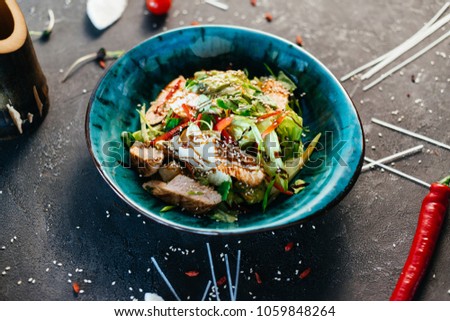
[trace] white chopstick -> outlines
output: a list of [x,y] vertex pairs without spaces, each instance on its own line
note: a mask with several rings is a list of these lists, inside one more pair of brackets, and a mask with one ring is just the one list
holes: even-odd
[[445,40],[450,36],[450,31],[448,31],[448,32],[415,54],[404,61],[398,65],[392,68],[388,71],[384,73],[378,78],[369,84],[364,87],[363,86],[363,91],[366,91],[373,87],[382,81],[390,76],[394,73],[413,61],[415,60]]
[[374,118],[370,120],[374,123],[379,125],[396,131],[410,136],[430,143],[436,145],[445,149],[450,150],[450,146],[446,144],[431,138],[425,136],[397,126],[391,124],[381,120]]
[[412,41],[415,39],[423,32],[436,22],[449,7],[450,6],[450,2],[446,2],[442,8],[436,13],[434,17],[427,22],[423,27],[412,36],[403,43],[381,56],[359,67],[345,75],[339,79],[343,82],[349,79],[355,75],[367,69],[368,68],[373,66],[382,61],[388,57],[395,52],[404,45],[404,43]]
[[390,63],[418,44],[423,40],[442,27],[450,21],[450,13],[436,22],[431,26],[422,32],[416,37],[412,40],[404,43],[396,50],[382,61],[375,66],[367,72],[361,76],[361,80],[369,79],[371,77],[379,71]]
[[214,267],[210,245],[211,244],[207,243],[206,244],[208,255],[210,266],[212,278],[213,286],[215,290],[216,300],[219,301],[220,301],[219,290],[217,284]]
[[229,9],[229,6],[226,4],[216,0],[205,0],[205,3],[209,4],[217,8],[221,9],[225,11]]
[[180,297],[179,297],[171,283],[170,283],[168,279],[159,266],[157,262],[154,257],[151,257],[151,260],[155,266],[158,272],[163,279],[166,284],[169,288],[172,293],[178,301],[181,301]]
[[422,151],[423,147],[423,145],[419,145],[417,146],[398,153],[385,157],[376,161],[377,162],[367,164],[362,167],[362,172],[364,172],[373,168],[378,163],[386,164],[387,163],[398,160],[407,156],[415,154]]
[[391,167],[383,164],[377,161],[371,159],[367,157],[363,157],[367,162],[374,163],[375,165],[380,167],[391,172],[409,180],[416,183],[428,188],[430,188],[430,184],[410,175],[407,174]]

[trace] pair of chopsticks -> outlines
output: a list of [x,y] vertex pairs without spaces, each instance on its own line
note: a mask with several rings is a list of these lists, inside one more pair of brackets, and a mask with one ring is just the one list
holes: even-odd
[[[373,160],[367,157],[364,158],[365,161],[370,163],[363,166],[362,169],[363,172],[373,168],[377,166],[409,180],[423,186],[428,188],[431,186],[430,184],[410,175],[393,168],[385,164],[392,161],[400,159],[404,157],[412,155],[422,151],[424,145],[419,145],[417,146],[398,153],[388,156],[379,160]],[[371,121],[378,125],[398,132],[417,139],[433,144],[444,149],[450,150],[450,145],[444,143],[428,137],[394,125],[378,119],[372,117]]]
[[[450,13],[441,18],[450,6],[450,2],[447,2],[422,28],[411,37],[395,48],[383,55],[357,68],[344,76],[340,80],[343,82],[358,74],[370,69],[361,75],[361,80],[366,80],[370,78],[408,51],[419,44],[425,39],[450,22]],[[447,32],[431,43],[416,53],[397,65],[382,74],[376,79],[364,87],[362,91],[366,91],[373,87],[405,66],[418,58],[445,40],[450,36],[450,31]]]

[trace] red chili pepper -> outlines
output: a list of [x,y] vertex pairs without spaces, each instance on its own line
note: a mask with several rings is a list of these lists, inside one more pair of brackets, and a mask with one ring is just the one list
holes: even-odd
[[293,248],[294,244],[293,242],[290,242],[286,244],[284,248],[285,250],[285,252],[289,252]]
[[252,6],[256,6],[257,4],[257,0],[251,0],[250,2]]
[[162,15],[167,14],[170,9],[171,5],[171,0],[146,0],[146,6],[148,10],[152,13],[156,15]]
[[227,280],[225,276],[222,276],[221,278],[217,280],[217,286],[221,286],[225,284]]
[[280,125],[286,117],[288,115],[284,114],[282,115],[276,119],[276,121],[267,128],[261,135],[261,136],[263,139]]
[[306,269],[299,275],[300,280],[301,279],[304,279],[309,276],[310,272],[311,272],[311,268],[310,267]]
[[439,234],[449,206],[450,190],[449,184],[450,182],[450,175],[439,182],[431,185],[429,194],[423,200],[414,237],[409,254],[390,299],[392,301],[399,301],[412,300],[418,286],[426,271],[439,237]]
[[256,281],[258,284],[262,284],[262,281],[258,272],[255,272],[255,277]]
[[175,134],[179,132],[183,129],[188,126],[189,122],[185,122],[177,126],[171,130],[155,138],[151,141],[150,142],[150,146],[154,146],[158,141],[165,141],[171,139]]
[[189,277],[195,277],[199,275],[201,273],[198,271],[192,270],[194,271],[189,271],[185,272],[185,276],[186,275]]
[[230,125],[231,125],[233,118],[231,117],[227,117],[220,120],[215,124],[214,129],[215,130],[221,132]]
[[296,41],[297,45],[301,46],[302,48],[303,46],[303,40],[301,36],[299,35],[296,36]]
[[75,294],[78,294],[80,291],[80,287],[78,283],[77,282],[73,282],[72,287]]

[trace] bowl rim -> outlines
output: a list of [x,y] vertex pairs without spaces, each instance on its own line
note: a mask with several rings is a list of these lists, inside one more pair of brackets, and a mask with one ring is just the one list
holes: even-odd
[[103,178],[118,196],[128,205],[151,220],[164,225],[181,231],[199,235],[214,236],[236,236],[284,229],[304,223],[321,216],[325,214],[343,199],[350,191],[354,186],[361,172],[362,165],[364,161],[365,149],[365,134],[360,116],[350,95],[337,78],[320,60],[301,47],[286,39],[268,32],[246,27],[230,25],[213,24],[209,25],[187,26],[172,29],[157,33],[133,46],[117,61],[119,61],[126,55],[140,46],[144,43],[165,35],[191,29],[229,29],[240,30],[265,36],[293,46],[300,51],[317,64],[330,76],[349,101],[351,106],[357,117],[359,127],[361,131],[361,142],[362,151],[356,168],[345,188],[321,209],[311,214],[304,218],[278,225],[274,225],[252,228],[239,228],[229,230],[225,229],[219,230],[211,228],[198,228],[182,225],[158,216],[149,211],[142,208],[136,204],[123,193],[119,189],[106,175],[101,166],[93,151],[92,146],[90,127],[90,117],[91,111],[96,95],[98,89],[110,70],[117,62],[108,67],[98,81],[91,94],[88,104],[85,117],[85,137],[88,149],[95,166]]

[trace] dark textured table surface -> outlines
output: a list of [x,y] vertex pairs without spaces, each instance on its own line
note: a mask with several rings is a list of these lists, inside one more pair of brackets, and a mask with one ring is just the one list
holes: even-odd
[[[53,9],[57,18],[54,32],[48,42],[35,41],[35,48],[50,87],[51,110],[43,125],[32,136],[0,144],[0,273],[0,300],[118,300],[143,299],[145,292],[157,293],[168,301],[174,298],[152,265],[149,257],[155,257],[183,299],[199,300],[210,276],[205,243],[210,241],[218,277],[226,274],[222,255],[228,253],[234,267],[237,249],[243,250],[238,300],[388,300],[405,259],[413,236],[422,199],[427,192],[425,188],[388,173],[376,170],[362,174],[350,194],[329,213],[301,226],[239,237],[209,237],[183,233],[153,222],[141,216],[118,198],[103,180],[93,164],[86,146],[84,128],[85,115],[88,99],[103,71],[94,63],[86,65],[65,83],[61,83],[62,73],[78,57],[104,47],[110,50],[129,49],[139,42],[161,31],[190,24],[195,21],[205,24],[233,24],[264,30],[293,41],[298,34],[304,38],[304,47],[323,62],[335,75],[340,76],[392,48],[412,35],[441,8],[445,0],[338,0],[258,0],[258,7],[252,7],[248,0],[229,0],[230,10],[223,11],[198,1],[173,0],[173,6],[167,19],[156,19],[147,13],[142,0],[131,0],[121,20],[104,32],[96,31],[85,14],[86,1],[19,0],[30,30],[40,30],[46,25],[48,9]],[[450,121],[449,96],[450,67],[449,42],[446,41],[368,92],[363,92],[361,81],[355,80],[344,83],[361,115],[367,139],[366,156],[380,158],[419,144],[416,140],[370,123],[370,117],[377,117],[450,144],[448,125]],[[446,220],[434,258],[416,297],[421,300],[450,300],[450,227]],[[426,143],[424,153],[396,162],[395,167],[429,182],[447,175],[450,165],[449,152]],[[70,281],[79,283],[84,293],[74,296]],[[183,272],[197,269],[201,275],[190,279]],[[311,267],[308,278],[300,279],[298,274]],[[271,12],[274,18],[271,24],[264,19],[265,12]],[[294,241],[293,250],[285,252],[284,245]],[[263,284],[256,283],[254,271],[260,275]],[[221,289],[222,299],[228,299],[227,292]],[[411,82],[411,74],[419,81]]]

